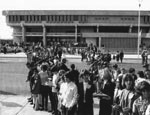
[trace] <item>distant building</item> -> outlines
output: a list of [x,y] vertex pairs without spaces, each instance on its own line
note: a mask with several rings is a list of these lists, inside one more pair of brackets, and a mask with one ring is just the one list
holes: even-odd
[[[3,15],[5,15],[6,19],[7,25],[13,27],[13,35],[14,41],[25,42],[42,42],[44,46],[48,45],[51,42],[63,42],[67,41],[72,42],[85,42],[88,44],[93,44],[99,47],[103,46],[107,49],[113,50],[114,51],[122,49],[126,51],[137,51],[138,34],[138,11],[114,11],[92,10],[51,10],[47,11],[33,10],[11,10],[9,11],[3,11]],[[142,37],[141,43],[145,44],[150,45],[150,11],[141,11],[141,39]]]

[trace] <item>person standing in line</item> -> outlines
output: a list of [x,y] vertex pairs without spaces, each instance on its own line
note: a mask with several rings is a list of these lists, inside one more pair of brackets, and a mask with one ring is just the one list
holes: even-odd
[[52,81],[52,97],[53,99],[51,103],[52,103],[52,114],[54,115],[58,115],[58,97],[57,92],[58,94],[57,86],[57,82],[59,78],[59,74],[58,73],[59,69],[58,62],[59,64],[58,60],[54,60],[54,65],[51,69],[52,74],[53,72]]
[[115,81],[120,73],[120,69],[117,64],[114,64],[112,70],[113,79],[111,80]]
[[47,70],[48,69],[47,65],[43,65],[42,64],[41,69],[43,71],[39,72],[39,74],[41,81],[41,90],[40,90],[42,97],[42,108],[40,109],[47,111],[48,109],[48,96],[49,90],[48,81],[49,83],[48,76],[49,78]]
[[120,97],[120,101],[118,105],[116,104],[114,107],[114,109],[120,112],[120,115],[132,115],[132,106],[135,99],[136,99],[135,96],[134,86],[135,86],[134,84],[135,82],[131,74],[126,74],[125,78],[124,79],[124,85],[125,89],[123,89],[121,94]]
[[121,50],[120,54],[119,58],[120,57],[121,64],[123,62],[124,54],[123,50]]
[[39,108],[40,103],[39,102],[39,97],[41,84],[41,80],[39,75],[38,72],[37,68],[36,68],[32,71],[34,71],[33,74],[33,83],[32,88],[33,102],[33,108],[36,110],[40,109]]
[[145,91],[141,91],[144,90],[146,91],[148,89],[147,85],[148,86],[150,86],[150,85],[148,85],[149,83],[145,80],[147,79],[144,79],[140,81],[136,84],[138,85],[135,85],[135,88],[136,94],[138,97],[134,102],[133,104],[132,111],[133,114],[131,115],[144,115],[145,112],[147,107],[147,101],[143,94],[141,93]]
[[102,93],[107,95],[108,96],[100,97],[100,108],[99,115],[111,115],[112,111],[112,107],[114,94],[115,85],[112,81],[112,74],[111,74],[109,69],[107,68],[105,68],[104,71],[103,78],[102,76],[103,81],[102,88],[101,86],[101,91]]
[[28,98],[29,103],[30,101],[32,105],[33,103],[32,90],[32,86],[33,84],[32,79],[34,66],[34,63],[27,63],[26,65],[29,70],[28,75],[26,81],[27,82],[29,82],[30,92],[31,92],[31,96],[32,97]]
[[71,73],[67,73],[65,76],[66,86],[63,87],[66,87],[63,92],[61,96],[62,104],[61,109],[62,107],[62,115],[75,115],[77,111],[77,104],[78,94],[78,90],[76,85],[73,81],[73,79],[71,75],[69,74]]
[[144,99],[146,99],[146,103],[144,104],[148,107],[142,108],[145,109],[144,115],[150,115],[150,83],[146,81],[143,81],[141,88],[142,96],[143,94]]
[[58,83],[59,87],[58,94],[58,110],[61,115],[62,115],[62,108],[61,110],[62,102],[62,96],[64,92],[65,94],[64,90],[66,90],[66,85],[67,87],[66,83],[67,84],[64,77],[65,75],[65,71],[64,70],[60,70],[59,73],[59,79],[60,79]]
[[135,68],[131,68],[133,67],[129,68],[129,72],[132,76],[134,81],[137,80],[137,76],[135,72]]
[[[119,104],[120,99],[120,95],[121,95],[123,89],[122,84],[122,77],[118,77],[115,82],[116,83],[116,87],[114,93],[113,103],[113,107],[115,107],[115,105]],[[118,111],[113,108],[112,111],[112,115],[120,115],[119,111]]]
[[79,83],[78,91],[79,95],[78,104],[78,115],[94,115],[93,104],[94,100],[93,102],[93,94],[95,91],[94,85],[90,80],[90,74],[86,69],[85,72],[84,72],[82,77],[83,81],[84,82]]

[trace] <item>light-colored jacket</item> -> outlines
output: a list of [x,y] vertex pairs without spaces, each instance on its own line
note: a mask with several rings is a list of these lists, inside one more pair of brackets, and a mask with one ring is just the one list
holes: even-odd
[[73,107],[77,102],[78,95],[77,86],[76,87],[75,83],[71,82],[69,83],[63,84],[67,86],[63,86],[66,87],[62,90],[64,90],[62,96],[61,95],[62,101],[62,105],[63,105],[67,108]]

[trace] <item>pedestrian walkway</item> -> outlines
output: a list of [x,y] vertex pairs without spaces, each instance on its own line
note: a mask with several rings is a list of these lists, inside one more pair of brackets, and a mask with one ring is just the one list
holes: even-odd
[[[12,95],[0,95],[0,115],[53,115],[49,112],[43,111],[37,111],[33,110],[33,105],[29,105],[31,104],[27,102],[27,98],[28,98],[27,96],[15,95],[16,96]],[[99,109],[99,104],[98,106],[99,100],[100,99],[94,98],[94,115],[98,115]]]
[[[19,53],[15,53],[17,54],[11,53],[6,53],[8,54],[0,53],[0,58],[5,58],[3,57],[8,58],[18,58],[16,57],[21,58],[26,58],[27,57],[25,53],[21,52]],[[141,59],[141,55],[132,54],[134,55],[130,54],[125,54],[124,57],[126,59]],[[70,58],[81,59],[81,55],[77,55],[67,54],[63,54],[63,57],[68,58]],[[150,58],[150,55],[147,57]]]
[[19,53],[14,54],[16,53],[11,53],[3,54],[5,53],[0,53],[0,58],[5,58],[3,57],[8,58],[18,58],[16,57],[21,58],[26,58],[27,57],[25,53],[21,52]]

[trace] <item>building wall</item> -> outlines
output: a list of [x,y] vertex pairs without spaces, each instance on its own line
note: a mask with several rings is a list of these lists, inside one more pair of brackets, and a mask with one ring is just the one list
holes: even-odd
[[[60,15],[54,14],[56,15],[47,15],[49,16],[43,15],[10,15],[6,18],[8,18],[8,23],[21,23],[23,21],[26,23],[42,23],[42,21],[45,21],[47,23],[74,23],[74,21],[78,21],[80,23],[107,23],[111,24],[109,23],[116,24],[114,23],[119,24],[137,24],[138,22],[138,16],[127,16],[129,15],[123,16],[120,15],[116,16],[110,16],[106,15],[108,16],[103,15],[101,16],[102,15],[97,16],[99,15],[93,16],[94,15],[89,16],[73,15]],[[150,24],[150,16],[141,16],[141,24]]]
[[22,42],[22,38],[17,36],[14,36],[13,38],[13,42],[16,43],[21,43]]
[[88,37],[90,38],[86,38],[86,42],[88,45],[93,44],[93,45],[97,45],[96,40],[98,38],[92,38]]
[[[99,46],[97,38],[101,37],[102,39],[101,44],[106,46],[104,47],[106,48],[117,49],[123,49],[121,48],[130,49],[136,49],[137,47],[137,43],[138,21],[138,11],[7,11],[2,13],[6,16],[7,24],[13,28],[14,28],[14,33],[13,31],[14,39],[22,41],[23,40],[23,36],[27,39],[29,40],[26,41],[35,41],[40,40],[44,38],[48,38],[49,40],[53,39],[55,40],[52,41],[56,41],[55,39],[59,39],[57,41],[62,40],[62,41],[66,40],[67,41],[74,41],[72,40],[82,41],[82,38],[86,38],[86,42],[89,44],[92,43],[95,45]],[[150,32],[150,12],[148,11],[143,11],[142,10],[140,19],[141,19],[142,41],[149,45],[150,34],[146,34]],[[24,27],[24,31],[26,32],[23,32],[23,26]]]

